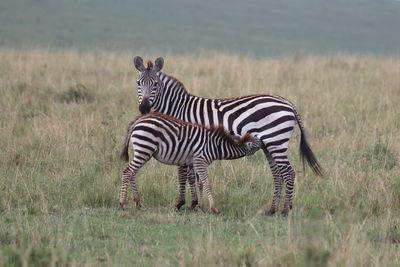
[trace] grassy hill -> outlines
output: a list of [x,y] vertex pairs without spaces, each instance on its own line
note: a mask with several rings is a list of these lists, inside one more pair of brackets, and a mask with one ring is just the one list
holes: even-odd
[[192,1],[182,0],[164,1],[160,0],[142,1],[119,0],[115,1],[101,0],[3,0],[0,4],[0,46],[22,48],[42,47],[49,48],[76,48],[84,50],[104,49],[152,52],[159,54],[172,53],[192,53],[201,49],[226,52],[266,56],[297,52],[328,53],[334,52],[398,54],[400,45],[400,3],[392,0],[345,0],[325,1],[309,0],[297,1],[251,0],[247,1],[231,0]]
[[400,266],[400,167],[399,163],[400,117],[398,105],[400,94],[399,59],[371,57],[300,57],[257,60],[240,56],[170,56],[165,59],[165,71],[181,79],[192,94],[208,97],[226,97],[256,93],[278,94],[294,102],[302,116],[311,145],[326,173],[324,178],[316,178],[307,167],[304,173],[299,156],[299,130],[295,131],[288,154],[297,173],[294,208],[288,218],[263,216],[262,212],[268,208],[272,198],[273,182],[263,153],[237,160],[215,162],[208,168],[215,199],[225,216],[217,216],[184,208],[179,213],[170,210],[178,195],[177,169],[152,160],[138,173],[137,180],[144,206],[144,210],[136,210],[129,190],[127,211],[119,210],[118,199],[121,173],[127,164],[118,158],[128,123],[138,115],[137,103],[136,74],[131,65],[130,53],[95,53],[0,50],[0,266],[127,266],[365,266]]

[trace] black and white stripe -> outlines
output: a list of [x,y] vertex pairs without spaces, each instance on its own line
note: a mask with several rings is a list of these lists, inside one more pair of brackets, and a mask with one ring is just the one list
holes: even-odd
[[189,94],[179,80],[161,72],[163,65],[163,58],[156,59],[154,68],[150,61],[145,69],[141,57],[134,57],[134,66],[140,71],[138,81],[139,108],[142,113],[153,111],[163,113],[192,123],[196,123],[208,126],[214,126],[221,125],[232,134],[242,136],[247,133],[259,137],[264,145],[263,150],[268,161],[274,180],[274,195],[271,207],[265,214],[273,215],[278,209],[281,191],[284,182],[286,188],[284,208],[282,214],[287,215],[292,206],[293,193],[294,189],[295,173],[287,157],[287,148],[297,122],[301,132],[300,149],[301,155],[311,167],[315,174],[322,176],[322,170],[307,141],[305,131],[298,112],[293,104],[282,97],[274,95],[251,95],[228,99],[206,99]]
[[[189,181],[194,188],[195,175],[198,176],[208,196],[210,207],[213,213],[219,213],[211,193],[211,188],[208,181],[207,166],[215,160],[228,159],[233,159],[253,154],[263,145],[258,138],[248,135],[236,140],[221,127],[213,128],[209,128],[199,125],[188,123],[160,113],[152,113],[140,117],[130,124],[125,142],[122,158],[128,161],[128,147],[131,142],[134,151],[134,155],[128,166],[123,172],[122,183],[120,191],[120,206],[124,208],[128,183],[131,182],[133,190],[133,196],[137,206],[140,207],[140,199],[135,180],[136,172],[152,157],[163,163],[173,165],[179,165],[180,177],[189,177]],[[184,193],[180,186],[180,198],[177,204],[177,208],[183,205],[184,197]],[[202,197],[200,197],[200,207],[202,208]],[[185,184],[186,180],[182,182]]]

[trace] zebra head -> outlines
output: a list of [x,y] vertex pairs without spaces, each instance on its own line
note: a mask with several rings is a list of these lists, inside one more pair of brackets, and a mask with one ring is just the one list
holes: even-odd
[[155,65],[149,60],[147,64],[147,68],[143,65],[143,61],[141,57],[137,56],[134,59],[134,65],[136,69],[140,72],[138,78],[137,82],[138,86],[139,110],[141,114],[145,114],[150,112],[156,96],[159,91],[163,86],[162,80],[158,77],[157,73],[162,69],[164,61],[162,57],[157,58],[155,61]]
[[251,155],[253,154],[260,149],[263,145],[263,144],[259,138],[254,136],[251,136],[248,141],[244,143],[245,146],[247,151],[247,155]]
[[241,145],[245,149],[246,153],[246,155],[251,155],[253,154],[260,149],[264,145],[261,140],[257,137],[256,136],[252,136],[249,134],[247,134],[244,136],[243,137],[235,135],[231,133],[230,134],[230,135],[236,143]]

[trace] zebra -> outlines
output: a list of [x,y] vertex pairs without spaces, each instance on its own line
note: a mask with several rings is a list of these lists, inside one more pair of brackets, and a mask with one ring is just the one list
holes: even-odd
[[300,127],[300,153],[304,167],[306,161],[316,175],[323,177],[323,171],[309,145],[300,116],[294,104],[282,97],[277,95],[259,94],[226,99],[207,99],[190,94],[179,80],[160,71],[165,63],[162,57],[156,59],[154,65],[150,60],[146,68],[141,57],[137,56],[134,59],[134,66],[139,72],[137,83],[138,87],[139,111],[143,114],[153,111],[163,113],[188,122],[201,124],[207,127],[221,125],[232,134],[240,136],[247,134],[259,137],[264,145],[262,149],[268,161],[274,182],[274,192],[271,207],[265,211],[265,215],[274,215],[279,209],[280,198],[283,185],[285,185],[285,201],[281,215],[286,216],[292,208],[292,204],[294,192],[295,172],[287,157],[288,146],[296,124]]
[[[141,207],[140,197],[136,186],[135,179],[136,174],[141,167],[149,160],[153,157],[162,163],[179,166],[182,171],[185,167],[187,172],[193,172],[191,181],[194,182],[194,175],[198,176],[208,196],[211,211],[216,214],[220,213],[212,196],[211,187],[208,179],[207,168],[214,160],[229,159],[234,159],[253,154],[263,145],[259,139],[248,134],[242,137],[238,140],[234,138],[222,127],[213,127],[209,128],[201,125],[193,124],[183,121],[161,113],[150,113],[145,115],[140,116],[129,125],[122,152],[121,157],[125,162],[129,160],[128,150],[131,142],[134,152],[133,158],[123,172],[119,201],[121,208],[125,209],[125,203],[128,184],[130,180],[133,191],[133,197],[137,207]],[[202,196],[200,202],[199,206],[203,208]]]

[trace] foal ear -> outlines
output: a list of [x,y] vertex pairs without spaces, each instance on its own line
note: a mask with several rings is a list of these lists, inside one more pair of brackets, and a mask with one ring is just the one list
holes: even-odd
[[155,65],[153,69],[154,71],[158,72],[163,68],[164,62],[163,58],[161,57],[157,58],[155,61]]
[[145,68],[143,64],[143,59],[139,56],[135,56],[134,59],[133,58],[135,68],[141,72],[145,70]]
[[258,137],[254,136],[251,137],[251,141],[253,145],[253,147],[254,147],[258,149],[262,148],[263,147],[263,143],[262,142]]

